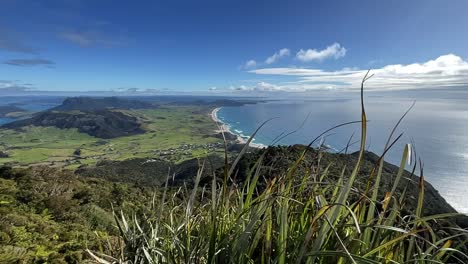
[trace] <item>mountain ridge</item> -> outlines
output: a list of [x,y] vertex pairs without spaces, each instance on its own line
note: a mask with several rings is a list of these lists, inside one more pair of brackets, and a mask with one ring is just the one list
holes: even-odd
[[116,97],[104,97],[100,98],[96,97],[69,97],[64,100],[62,104],[49,110],[56,111],[72,111],[76,110],[81,111],[91,111],[113,109],[146,109],[157,108],[157,105],[144,101],[132,99]]

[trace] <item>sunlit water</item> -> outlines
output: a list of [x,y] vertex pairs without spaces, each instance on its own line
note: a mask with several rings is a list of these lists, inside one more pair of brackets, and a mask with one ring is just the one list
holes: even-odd
[[[441,99],[427,98],[417,101],[415,106],[402,123],[395,136],[404,133],[398,144],[388,153],[386,160],[392,163],[399,164],[403,150],[405,144],[414,140],[418,156],[423,159],[425,176],[452,206],[460,212],[468,213],[468,197],[465,193],[468,189],[468,100],[462,99]],[[297,144],[306,144],[327,129],[341,123],[360,120],[360,103],[358,99],[328,99],[317,100],[283,100],[239,107],[223,107],[218,113],[218,117],[231,126],[231,130],[245,136],[252,134],[261,123],[270,118],[277,117],[266,125],[255,138],[255,142],[270,145],[279,135],[295,130],[305,123],[297,132],[283,139],[278,143],[282,145]],[[390,132],[400,117],[411,104],[413,100],[397,98],[374,97],[367,100],[366,105],[367,115],[369,120],[368,129],[367,148],[377,154],[381,154]],[[360,139],[360,124],[355,124],[337,129],[327,134],[324,143],[338,151],[345,148],[350,136],[354,133],[353,142]],[[360,143],[356,143],[351,150],[356,151]]]

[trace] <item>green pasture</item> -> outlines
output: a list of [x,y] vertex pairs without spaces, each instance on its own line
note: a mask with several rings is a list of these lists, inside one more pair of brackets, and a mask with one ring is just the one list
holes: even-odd
[[[147,132],[142,134],[111,139],[104,139],[96,138],[80,132],[76,129],[60,129],[53,127],[37,127],[33,126],[25,127],[19,130],[4,129],[0,130],[0,150],[8,152],[9,158],[0,158],[0,164],[11,164],[17,166],[24,166],[33,164],[54,165],[64,165],[70,168],[76,168],[83,164],[94,164],[101,159],[120,160],[137,157],[156,157],[162,151],[173,149],[177,150],[175,154],[164,157],[177,162],[189,158],[203,156],[213,151],[201,147],[182,151],[177,151],[183,144],[194,144],[201,145],[220,142],[220,139],[213,137],[216,126],[209,116],[209,109],[205,107],[191,106],[166,106],[162,108],[147,110],[126,110],[125,113],[139,118]],[[75,149],[81,149],[80,157],[74,155]]]

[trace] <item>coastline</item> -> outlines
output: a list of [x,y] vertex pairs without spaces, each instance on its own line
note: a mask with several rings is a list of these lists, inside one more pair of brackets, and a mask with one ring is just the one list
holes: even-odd
[[[213,109],[210,115],[212,120],[217,124],[219,129],[215,130],[216,133],[228,133],[237,137],[236,142],[240,144],[246,144],[247,140],[240,135],[231,131],[229,126],[218,118],[217,113],[222,108],[218,107],[214,109]],[[266,148],[267,146],[263,144],[261,144],[250,142],[249,146],[255,148]]]

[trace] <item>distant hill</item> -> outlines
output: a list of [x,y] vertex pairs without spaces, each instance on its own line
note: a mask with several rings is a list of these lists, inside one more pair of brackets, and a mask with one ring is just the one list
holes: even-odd
[[10,105],[6,105],[8,106],[0,106],[0,117],[6,117],[8,114],[18,112],[25,112],[25,110],[16,106]]
[[75,112],[64,112],[50,111],[39,113],[31,118],[17,121],[3,125],[2,128],[18,128],[31,125],[36,126],[51,126],[63,129],[72,128],[76,128],[83,133],[100,138],[107,139],[144,133],[146,131],[141,128],[141,125],[137,118],[116,111],[104,110],[95,110],[97,111]]
[[101,98],[87,97],[71,97],[65,99],[62,104],[50,110],[63,111],[72,111],[76,110],[81,111],[91,111],[111,109],[149,109],[158,107],[150,102],[143,101],[124,98],[114,97],[105,97]]
[[197,105],[201,106],[218,107],[233,107],[246,105],[251,104],[256,104],[260,102],[266,102],[264,101],[254,100],[224,99],[208,100],[210,99],[194,99],[192,100],[176,100],[170,103],[170,104],[175,105]]
[[[117,111],[110,111],[113,109],[141,109],[156,108],[157,106],[149,102],[124,98],[112,97],[97,98],[87,97],[72,97],[64,100],[62,104],[47,111],[39,113],[30,118],[16,121],[2,126],[4,128],[18,128],[31,125],[36,126],[53,126],[61,129],[76,128],[81,132],[95,137],[107,139],[144,133],[140,123],[137,118],[125,114]],[[0,109],[0,117],[3,112],[7,113],[22,109],[14,106],[7,106]]]

